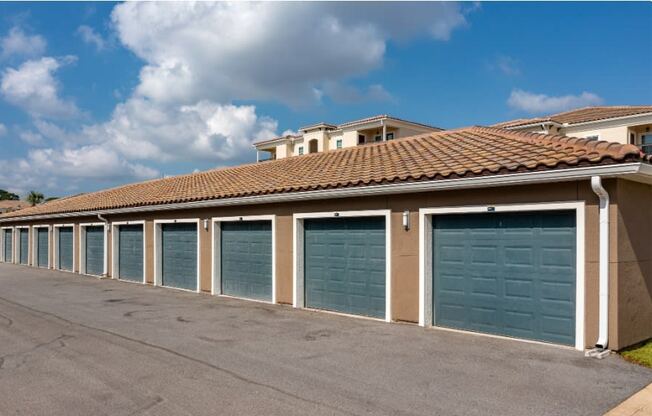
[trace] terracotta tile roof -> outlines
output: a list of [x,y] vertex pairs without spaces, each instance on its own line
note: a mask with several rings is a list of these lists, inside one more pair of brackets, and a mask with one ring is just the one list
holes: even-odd
[[27,202],[22,201],[18,200],[0,200],[0,212],[3,211],[10,210],[8,211],[18,210],[29,206],[31,205]]
[[110,209],[281,193],[415,181],[437,180],[540,170],[559,169],[629,161],[640,161],[642,157],[638,147],[601,141],[519,132],[487,127],[472,127],[462,129],[437,132],[363,146],[213,170],[198,173],[143,182],[57,200],[0,217],[21,216]]
[[601,106],[597,107],[588,107],[555,114],[549,116],[526,119],[520,119],[494,124],[493,127],[511,128],[545,122],[555,122],[561,124],[569,124],[569,125],[588,122],[648,113],[652,113],[652,106]]

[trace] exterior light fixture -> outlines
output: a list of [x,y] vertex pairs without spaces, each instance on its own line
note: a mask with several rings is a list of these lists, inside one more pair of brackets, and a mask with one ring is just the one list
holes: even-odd
[[409,230],[410,226],[410,222],[409,219],[410,219],[408,210],[406,210],[403,212],[402,219],[402,224],[404,228],[406,231]]
[[205,230],[208,230],[209,226],[209,222],[208,219],[204,219],[203,222],[203,226]]

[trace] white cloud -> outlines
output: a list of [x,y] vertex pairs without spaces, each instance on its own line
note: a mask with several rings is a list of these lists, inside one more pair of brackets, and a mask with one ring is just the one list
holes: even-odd
[[52,149],[38,149],[30,152],[28,160],[37,173],[44,173],[71,178],[85,178],[112,179],[127,178],[147,179],[159,175],[156,170],[137,164],[132,164],[125,161],[114,151],[95,145],[91,145],[73,149],[56,150]]
[[3,72],[0,84],[0,91],[5,99],[10,103],[23,109],[35,117],[69,118],[78,115],[79,111],[74,103],[59,96],[60,85],[53,75],[60,67],[76,61],[76,57],[70,56],[60,58],[46,57],[36,60],[26,61],[16,69],[8,68]]
[[520,75],[521,73],[519,62],[515,59],[509,56],[501,55],[496,57],[495,61],[489,65],[490,69],[499,71],[505,75],[512,76]]
[[47,42],[41,35],[26,35],[20,27],[14,26],[9,30],[8,34],[0,39],[0,57],[5,58],[12,56],[32,57],[42,55],[46,48]]
[[[460,6],[454,3],[395,4],[391,3],[368,4],[360,3],[287,3],[275,2],[247,3],[243,2],[179,3],[134,2],[117,5],[112,14],[113,23],[123,44],[146,62],[140,74],[141,82],[137,89],[137,94],[159,102],[193,103],[203,99],[222,103],[234,100],[273,100],[291,104],[307,103],[315,99],[314,90],[329,82],[334,82],[365,73],[382,65],[388,39],[404,40],[427,33],[436,39],[447,40],[453,30],[465,24],[466,20]],[[387,16],[392,16],[392,24],[388,24]]]
[[243,156],[251,151],[251,142],[273,137],[277,128],[277,121],[256,115],[255,106],[223,105],[204,100],[192,105],[176,106],[159,105],[145,99],[134,97],[117,107],[110,122],[85,127],[80,135],[92,142],[101,143],[115,150],[128,160],[183,161],[197,160],[219,162],[229,161],[243,161]]
[[126,162],[117,152],[95,145],[91,145],[72,149],[32,149],[25,158],[10,160],[0,160],[0,164],[7,168],[0,170],[0,183],[10,184],[13,192],[24,193],[31,189],[37,189],[42,191],[73,192],[77,190],[79,185],[89,180],[97,182],[110,183],[149,179],[160,176],[158,171],[140,164]]
[[2,123],[0,123],[0,137],[1,137],[7,134],[7,127]]
[[594,93],[588,92],[583,92],[578,95],[550,96],[543,94],[537,94],[517,89],[516,89],[511,92],[507,102],[509,106],[515,109],[533,114],[559,112],[575,108],[598,105],[603,103],[603,99]]
[[45,142],[43,136],[38,133],[37,133],[30,131],[24,131],[19,134],[20,139],[33,146],[41,146],[45,144]]
[[[44,118],[76,116],[80,111],[71,101],[61,98],[59,85],[52,74],[66,62],[52,58],[30,61],[18,68],[5,70],[0,90],[8,101],[23,108],[35,117],[33,134],[42,137],[48,147],[33,150],[24,158],[4,163],[11,168],[0,174],[0,182],[13,183],[22,189],[44,186],[59,189],[63,183],[73,187],[79,184],[143,179],[160,176],[159,171],[150,167],[172,162],[193,162],[221,165],[252,161],[251,142],[274,137],[278,128],[275,120],[261,116],[252,105],[233,105],[234,101],[266,100],[294,105],[319,102],[323,95],[338,101],[391,100],[391,94],[380,84],[352,87],[352,81],[382,65],[387,43],[391,41],[405,42],[416,37],[427,37],[441,41],[448,40],[453,31],[466,25],[465,13],[457,3],[287,3],[129,2],[114,6],[112,24],[121,43],[144,61],[136,88],[116,106],[109,120],[70,130]],[[83,40],[99,49],[108,45],[90,26],[81,26],[77,31]]]
[[102,51],[106,49],[109,45],[108,41],[106,40],[98,33],[91,27],[86,25],[82,25],[77,28],[77,33],[82,39],[86,43],[94,46],[97,51]]

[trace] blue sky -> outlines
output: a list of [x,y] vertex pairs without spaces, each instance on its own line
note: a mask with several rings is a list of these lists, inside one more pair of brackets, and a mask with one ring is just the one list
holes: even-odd
[[382,113],[449,128],[552,113],[578,106],[652,104],[652,5],[648,3],[554,3],[357,3],[174,4],[170,3],[0,3],[0,188],[24,194],[33,189],[51,196],[85,192],[135,181],[254,161],[251,143],[319,120],[336,123]]

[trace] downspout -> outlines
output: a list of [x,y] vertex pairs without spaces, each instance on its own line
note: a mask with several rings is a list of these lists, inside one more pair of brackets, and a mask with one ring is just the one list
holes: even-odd
[[593,176],[591,179],[591,186],[593,191],[599,198],[599,332],[597,341],[594,349],[588,351],[586,355],[601,359],[609,354],[608,348],[609,314],[609,210],[609,205],[610,201],[609,194],[603,186],[602,181],[600,176]]
[[99,220],[105,223],[104,244],[104,268],[102,278],[108,277],[108,263],[109,259],[108,252],[108,234],[110,231],[110,222],[100,214],[96,214]]

